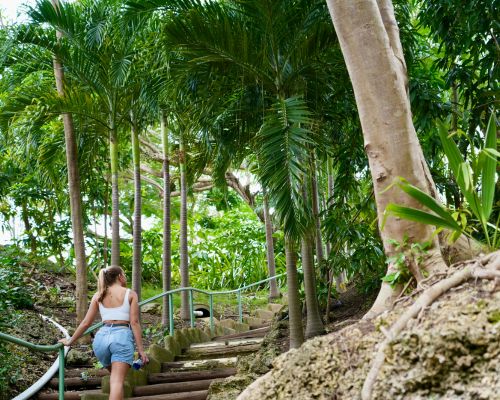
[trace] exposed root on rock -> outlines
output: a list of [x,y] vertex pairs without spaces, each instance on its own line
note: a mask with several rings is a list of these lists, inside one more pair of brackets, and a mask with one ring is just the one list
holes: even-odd
[[362,400],[370,400],[372,397],[372,392],[378,375],[385,361],[385,351],[389,345],[406,326],[408,321],[416,317],[444,293],[472,278],[495,280],[495,288],[500,282],[500,251],[498,251],[487,255],[477,260],[466,263],[464,268],[454,273],[450,276],[437,282],[429,288],[425,289],[410,308],[392,325],[390,329],[384,332],[386,339],[380,344],[368,374],[364,382],[361,394]]

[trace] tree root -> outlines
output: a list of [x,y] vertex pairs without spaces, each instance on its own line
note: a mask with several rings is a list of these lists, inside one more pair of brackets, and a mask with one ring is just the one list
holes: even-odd
[[467,265],[447,278],[439,281],[424,291],[407,311],[403,313],[390,329],[384,332],[386,337],[382,343],[381,341],[371,367],[363,385],[361,396],[362,400],[370,400],[372,397],[372,392],[379,372],[382,367],[385,360],[385,351],[388,346],[406,326],[407,322],[411,319],[416,317],[427,307],[433,303],[436,299],[449,290],[472,278],[479,279],[487,279],[496,280],[497,285],[500,281],[500,251],[498,251],[487,255],[478,260],[474,260],[473,263]]

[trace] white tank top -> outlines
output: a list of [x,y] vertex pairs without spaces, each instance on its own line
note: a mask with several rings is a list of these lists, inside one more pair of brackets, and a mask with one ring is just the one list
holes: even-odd
[[117,320],[130,321],[130,306],[129,297],[130,289],[127,289],[125,295],[123,302],[121,306],[108,308],[104,307],[101,302],[98,303],[102,321]]

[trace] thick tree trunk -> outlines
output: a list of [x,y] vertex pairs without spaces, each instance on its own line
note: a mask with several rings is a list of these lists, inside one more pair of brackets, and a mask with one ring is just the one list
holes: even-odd
[[[186,167],[186,157],[184,139],[181,135],[179,153],[180,180],[181,202],[180,223],[180,263],[181,287],[188,287],[189,285],[188,253],[187,228],[187,190]],[[181,318],[187,321],[190,317],[189,300],[187,291],[183,291],[181,295]]]
[[[269,276],[273,276],[276,275],[275,261],[274,244],[272,233],[273,233],[272,222],[269,210],[269,206],[267,196],[265,189],[264,190],[263,204],[264,212],[264,218],[266,237],[266,251],[268,270]],[[276,280],[274,279],[270,281],[270,293],[269,298],[270,300],[280,298],[280,293],[278,289]]]
[[288,298],[289,316],[290,348],[297,348],[301,346],[304,341],[301,307],[300,304],[297,271],[297,266],[296,268],[297,258],[296,251],[294,247],[293,241],[285,238],[286,267],[287,273]]
[[137,293],[139,301],[141,300],[141,288],[142,266],[141,260],[142,252],[142,227],[141,225],[142,211],[141,184],[140,157],[139,134],[133,111],[131,114],[131,123],[132,147],[134,170],[134,205],[133,238],[133,249],[132,272],[132,289]]
[[113,118],[110,124],[110,136],[109,140],[110,150],[111,177],[112,195],[112,210],[111,223],[112,233],[111,256],[111,266],[120,266],[120,238],[119,199],[118,174],[118,138],[117,131]]
[[[162,273],[163,291],[167,291],[171,290],[171,210],[170,181],[169,148],[167,125],[167,119],[165,113],[161,111],[161,128],[163,151],[163,188],[164,192],[163,205],[163,250]],[[169,300],[168,296],[164,296],[162,302],[162,324],[165,328],[169,322]]]
[[[373,181],[378,214],[379,227],[382,222],[385,208],[389,202],[416,208],[421,208],[418,202],[414,201],[397,188],[385,190],[399,175],[428,193],[435,195],[434,183],[430,174],[413,126],[408,94],[406,67],[399,38],[399,32],[391,2],[387,0],[327,0],[328,5],[353,86],[364,136],[365,148],[368,158]],[[406,233],[411,243],[432,241],[434,245],[430,250],[425,266],[428,271],[443,270],[445,266],[439,250],[437,239],[432,236],[433,228],[427,225],[389,217],[381,234],[386,255],[391,256],[397,252],[389,239],[402,242]],[[399,291],[384,283],[375,303],[367,316],[373,316],[391,307],[394,299]],[[393,270],[396,266],[390,265],[388,270]]]
[[304,285],[307,313],[307,317],[305,337],[308,339],[312,337],[320,335],[325,332],[323,323],[320,316],[317,298],[314,266],[313,257],[313,244],[314,242],[312,234],[306,234],[301,242],[302,263],[304,279]]
[[[73,239],[76,263],[76,314],[78,323],[82,321],[87,311],[88,294],[87,273],[87,267],[85,253],[85,244],[83,231],[83,218],[81,197],[80,178],[78,166],[78,155],[77,146],[73,123],[72,115],[68,113],[63,113],[62,116],[65,136],[66,156],[70,202],[70,209],[72,225]],[[63,65],[55,54],[53,61],[54,72],[57,90],[60,96],[64,96],[65,94]],[[55,9],[59,6],[58,0],[51,0]],[[62,32],[57,32],[58,41],[62,36]]]

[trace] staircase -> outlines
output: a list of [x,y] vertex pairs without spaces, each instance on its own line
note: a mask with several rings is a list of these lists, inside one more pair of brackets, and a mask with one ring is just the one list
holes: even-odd
[[[125,397],[137,400],[206,400],[209,387],[214,380],[226,378],[236,374],[237,356],[250,354],[258,351],[265,335],[269,332],[272,318],[283,306],[279,304],[268,304],[267,309],[256,310],[252,316],[244,317],[244,324],[229,319],[216,321],[213,335],[209,329],[186,328],[177,330],[174,335],[165,337],[164,346],[152,345],[148,350],[150,362],[146,367],[138,371],[130,370],[125,381]],[[99,400],[108,399],[109,387],[109,372],[103,369],[98,371],[87,369],[66,369],[64,400]],[[58,400],[58,392],[49,390],[58,388],[58,379],[54,378],[48,384],[48,389],[38,394],[38,400]],[[81,377],[88,375],[87,380]]]

